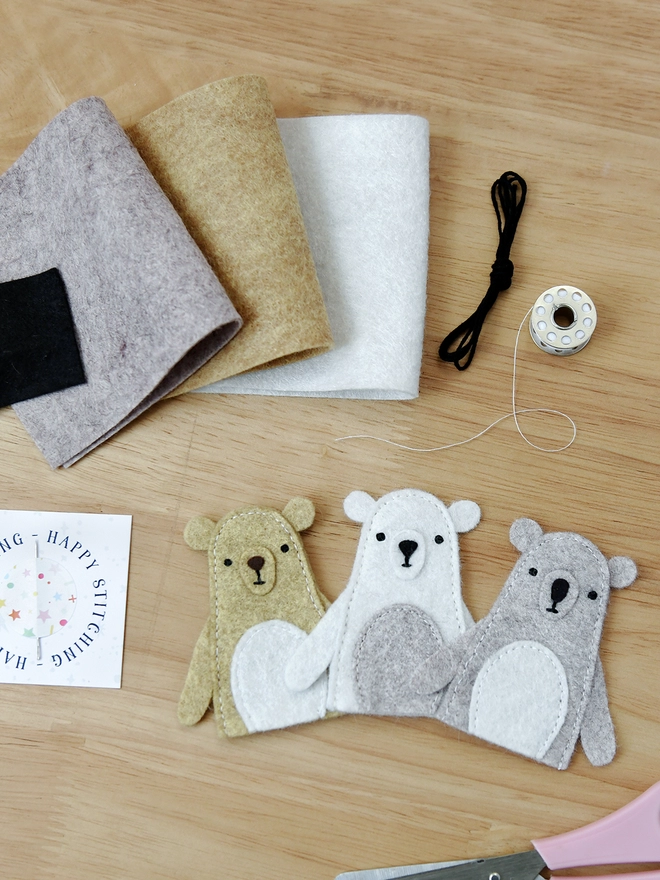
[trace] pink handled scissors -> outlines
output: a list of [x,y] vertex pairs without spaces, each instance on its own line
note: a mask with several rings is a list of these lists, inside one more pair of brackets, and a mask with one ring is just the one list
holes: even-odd
[[[543,868],[556,870],[586,866],[636,864],[660,861],[660,781],[624,807],[605,817],[581,828],[553,837],[531,841],[535,849],[526,852],[438,867],[426,865],[402,867],[398,869],[377,869],[373,871],[359,871],[339,876],[359,880],[377,880],[381,878],[415,880],[534,880]],[[617,875],[615,880],[660,880],[660,870]],[[588,880],[612,880],[612,875],[600,877],[589,876]],[[586,880],[582,878],[562,877],[561,880]]]

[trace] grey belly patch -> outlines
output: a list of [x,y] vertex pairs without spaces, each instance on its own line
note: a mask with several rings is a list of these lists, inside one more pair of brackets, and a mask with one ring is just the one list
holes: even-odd
[[355,689],[361,711],[367,714],[416,716],[428,716],[433,715],[442,694],[421,695],[413,692],[410,683],[413,674],[423,662],[438,651],[444,644],[438,627],[428,614],[415,606],[402,604],[388,607],[372,617],[364,627],[356,643],[354,654],[354,673]]

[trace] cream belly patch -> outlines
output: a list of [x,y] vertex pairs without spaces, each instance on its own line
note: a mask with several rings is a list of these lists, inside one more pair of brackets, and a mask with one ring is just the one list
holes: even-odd
[[271,620],[254,626],[241,637],[233,656],[231,666],[231,689],[237,710],[250,733],[263,731],[316,721],[324,717],[327,693],[327,676],[323,675],[308,689],[300,693],[289,690],[284,683],[283,669],[286,662],[307,635],[302,629],[283,620]]
[[469,718],[469,733],[537,760],[542,759],[564,723],[568,702],[568,683],[563,666],[554,653],[544,645],[533,641],[520,641],[509,644],[491,656],[479,672],[472,693]]

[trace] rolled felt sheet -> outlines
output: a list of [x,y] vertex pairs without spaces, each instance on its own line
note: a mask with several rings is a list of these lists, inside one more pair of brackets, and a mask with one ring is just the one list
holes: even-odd
[[296,187],[332,329],[335,349],[310,360],[228,378],[199,390],[206,392],[381,399],[409,399],[418,397],[426,300],[429,222],[429,124],[419,116],[378,114],[278,120],[279,127]]
[[268,365],[291,362],[330,350],[333,340],[300,209],[265,80],[260,76],[246,75],[214,82],[177,98],[128,128],[128,134],[216,273],[245,322],[238,337],[172,393],[179,394],[232,375]]
[[72,464],[184,380],[229,340],[238,330],[242,321],[203,256],[121,127],[100,98],[88,98],[78,101],[55,117],[0,179],[0,283],[57,267],[66,286],[87,383],[15,404],[15,411],[52,467]]

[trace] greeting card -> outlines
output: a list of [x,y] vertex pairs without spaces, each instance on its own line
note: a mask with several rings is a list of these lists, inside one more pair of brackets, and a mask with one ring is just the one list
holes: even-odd
[[13,683],[120,688],[121,678],[129,556],[132,516],[5,510],[0,512],[0,683]]

